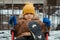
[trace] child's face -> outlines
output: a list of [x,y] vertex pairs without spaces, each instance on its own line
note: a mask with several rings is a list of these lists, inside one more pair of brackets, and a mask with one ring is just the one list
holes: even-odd
[[26,13],[24,16],[25,19],[30,20],[32,19],[34,15],[31,13]]

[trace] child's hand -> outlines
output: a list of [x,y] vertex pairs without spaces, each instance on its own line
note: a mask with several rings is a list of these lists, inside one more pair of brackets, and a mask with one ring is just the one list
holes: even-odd
[[15,26],[17,23],[16,17],[15,16],[11,16],[9,20],[9,24],[12,26]]
[[29,32],[25,32],[21,34],[24,36],[31,36],[31,33]]
[[46,26],[49,27],[50,25],[51,24],[49,19],[47,18],[43,18],[43,24],[44,22]]

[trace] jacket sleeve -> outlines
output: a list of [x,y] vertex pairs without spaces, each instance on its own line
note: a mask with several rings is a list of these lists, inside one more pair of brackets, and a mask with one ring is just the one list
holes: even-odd
[[19,30],[17,29],[21,26],[20,25],[18,22],[17,24],[14,28],[15,30]]
[[42,24],[42,32],[49,32],[50,30],[50,25],[49,27],[45,27],[47,26],[43,23]]
[[42,32],[46,32],[46,28],[44,23],[41,22],[42,30]]
[[18,32],[19,26],[20,28],[20,23],[19,22],[14,26],[13,30],[14,28],[14,36],[16,37]]
[[18,31],[19,27],[20,29],[21,24],[21,20],[18,19],[17,23],[14,28],[14,29]]
[[20,35],[22,32],[23,31],[21,25],[23,24],[23,20],[19,19],[16,26],[14,27],[16,36]]

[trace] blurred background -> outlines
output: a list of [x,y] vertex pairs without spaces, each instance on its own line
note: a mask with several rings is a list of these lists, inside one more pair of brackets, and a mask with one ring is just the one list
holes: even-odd
[[[8,30],[6,32],[10,33],[10,30],[11,28],[8,22],[8,21],[10,17],[10,16],[15,15],[17,19],[19,16],[20,15],[22,14],[22,9],[24,6],[26,2],[32,2],[34,5],[36,12],[39,16],[40,20],[42,21],[44,17],[48,17],[51,21],[51,31],[54,31],[55,33],[56,30],[60,30],[60,0],[0,0],[0,31],[3,32],[4,30]],[[60,31],[57,31],[59,32],[60,32]],[[54,33],[53,32],[53,34],[54,34]],[[59,37],[60,37],[60,36],[59,35]],[[59,40],[60,40],[60,39],[59,38]]]

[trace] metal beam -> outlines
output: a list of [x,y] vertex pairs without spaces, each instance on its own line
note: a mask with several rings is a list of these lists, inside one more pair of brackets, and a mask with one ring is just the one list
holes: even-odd
[[[42,3],[43,5],[44,1],[45,0],[13,0],[13,3],[16,4],[23,4],[27,2],[38,3]],[[12,4],[12,0],[4,0],[5,4]],[[0,3],[4,3],[2,2],[4,1],[0,0]]]

